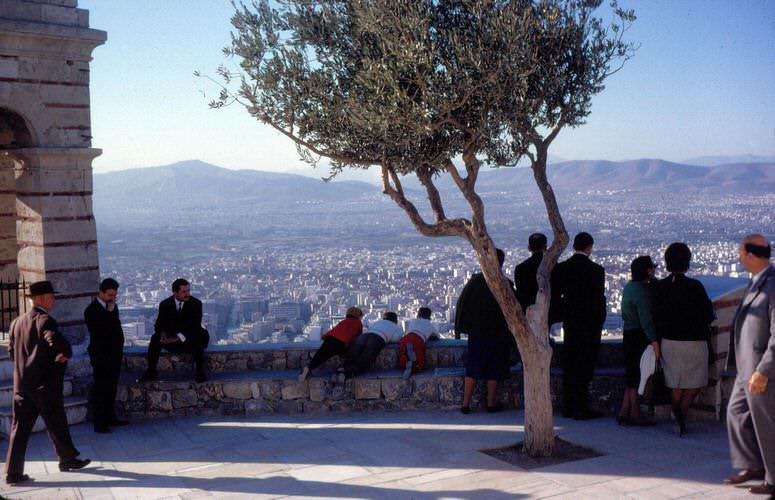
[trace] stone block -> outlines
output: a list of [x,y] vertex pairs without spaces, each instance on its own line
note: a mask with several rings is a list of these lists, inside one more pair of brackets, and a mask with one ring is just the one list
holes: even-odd
[[245,402],[240,400],[225,400],[221,402],[219,409],[221,415],[244,415],[245,411]]
[[433,377],[423,378],[414,378],[414,386],[412,395],[412,399],[416,401],[434,402],[438,401],[438,387],[436,379]]
[[301,369],[301,361],[302,357],[301,355],[301,351],[288,351],[286,358],[286,369]]
[[364,399],[378,399],[381,395],[381,384],[379,379],[372,379],[356,378],[353,383],[355,398],[359,400]]
[[397,351],[394,349],[384,348],[380,353],[375,361],[373,365],[374,369],[379,370],[387,370],[395,368],[397,365]]
[[277,407],[276,402],[272,401],[262,400],[249,400],[245,402],[244,408],[245,408],[245,416],[252,416],[264,414],[269,413],[273,413],[277,411]]
[[278,413],[299,413],[303,412],[303,401],[299,400],[284,400],[278,402],[277,409]]
[[248,367],[248,358],[233,358],[227,360],[223,366],[223,371],[230,371],[228,372],[237,371],[247,371]]
[[261,397],[262,395],[262,399],[267,400],[276,401],[282,399],[282,384],[278,381],[268,380],[270,381],[263,381],[259,382]]
[[196,390],[191,389],[184,389],[182,390],[176,390],[172,391],[172,405],[174,409],[185,408],[197,406],[198,402],[198,398]]
[[281,352],[275,351],[273,354],[272,366],[272,370],[280,371],[285,370],[287,365],[285,352]]
[[317,402],[323,401],[329,397],[331,392],[329,383],[325,380],[321,378],[311,378],[307,381],[309,389],[309,400]]
[[391,401],[407,398],[412,394],[412,384],[411,380],[405,380],[397,378],[381,379],[381,390],[386,400]]
[[439,366],[438,361],[438,348],[430,349],[426,348],[426,368],[435,368]]
[[171,393],[168,391],[149,390],[147,394],[148,405],[148,409],[150,412],[157,411],[168,411],[173,409]]
[[139,386],[132,386],[128,388],[128,401],[145,401],[146,397],[146,392],[142,386],[138,385]]
[[331,410],[330,405],[323,402],[309,401],[305,401],[303,404],[303,413],[319,413],[328,412]]
[[309,397],[309,387],[307,381],[301,382],[290,380],[285,380],[282,384],[282,399],[286,400],[305,399]]
[[124,361],[125,366],[127,371],[132,372],[136,372],[145,371],[147,368],[147,359],[144,357],[132,355],[130,356],[125,356]]
[[225,382],[223,385],[223,393],[225,397],[234,399],[243,400],[253,397],[250,381],[235,381],[233,382]]
[[196,391],[199,399],[203,401],[218,401],[224,398],[223,385],[215,380],[196,385]]
[[257,382],[251,382],[250,385],[251,395],[253,399],[260,399],[261,397],[261,391],[260,384]]
[[438,385],[439,401],[444,404],[451,405],[458,405],[462,403],[463,389],[463,379],[459,377],[437,377]]

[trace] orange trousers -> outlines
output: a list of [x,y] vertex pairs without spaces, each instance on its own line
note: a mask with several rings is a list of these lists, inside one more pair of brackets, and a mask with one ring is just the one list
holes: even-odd
[[411,344],[416,357],[416,361],[413,368],[413,371],[425,369],[425,342],[421,336],[411,332],[405,335],[400,339],[399,346],[399,364],[402,369],[405,368],[409,359],[407,355],[407,344]]

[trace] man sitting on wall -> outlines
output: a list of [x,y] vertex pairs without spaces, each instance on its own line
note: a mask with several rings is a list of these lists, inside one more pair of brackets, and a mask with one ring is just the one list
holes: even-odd
[[190,295],[190,283],[186,280],[181,278],[174,281],[172,285],[173,295],[162,301],[159,305],[159,311],[155,325],[155,332],[150,341],[148,352],[148,367],[145,373],[139,378],[138,382],[153,380],[158,378],[156,367],[162,348],[172,353],[192,353],[196,367],[195,381],[199,383],[206,381],[204,361],[204,352],[209,343],[209,332],[201,326],[202,318],[202,305],[201,301]]

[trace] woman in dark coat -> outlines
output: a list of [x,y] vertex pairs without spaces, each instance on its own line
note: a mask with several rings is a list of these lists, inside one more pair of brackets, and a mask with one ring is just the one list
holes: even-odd
[[665,260],[667,269],[671,274],[657,283],[654,301],[654,317],[660,342],[661,355],[666,384],[671,390],[672,407],[678,426],[678,436],[683,435],[686,431],[686,417],[691,404],[699,392],[708,382],[708,343],[710,336],[710,325],[714,319],[713,305],[701,283],[694,279],[684,276],[690,265],[691,251],[685,243],[673,243],[665,250]]
[[625,369],[626,387],[621,408],[617,417],[617,422],[621,425],[654,425],[654,421],[646,420],[641,417],[637,390],[640,382],[640,360],[644,351],[650,344],[653,348],[658,361],[660,354],[659,345],[652,315],[651,285],[656,267],[650,256],[638,256],[631,264],[631,280],[625,285],[622,295],[621,307],[623,323],[623,346],[625,358]]
[[[470,413],[470,403],[476,380],[487,380],[487,412],[497,412],[503,408],[496,400],[497,381],[508,379],[510,375],[509,356],[511,345],[514,341],[500,307],[491,292],[482,273],[476,273],[469,279],[458,300],[456,309],[455,330],[458,334],[465,332],[468,336],[468,346],[464,387],[464,395],[461,412],[465,414]],[[498,248],[497,253],[500,265],[504,262],[505,254]]]

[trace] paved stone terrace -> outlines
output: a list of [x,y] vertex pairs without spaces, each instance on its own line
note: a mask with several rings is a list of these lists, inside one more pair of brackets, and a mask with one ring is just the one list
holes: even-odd
[[36,481],[13,489],[2,484],[0,495],[11,498],[68,499],[191,499],[342,498],[434,500],[438,499],[599,498],[655,499],[666,498],[754,498],[744,489],[720,485],[721,479],[731,473],[725,432],[722,424],[707,422],[691,424],[689,435],[679,439],[672,434],[669,422],[647,429],[618,427],[611,418],[585,422],[556,418],[558,434],[568,440],[596,448],[606,456],[525,471],[482,454],[476,450],[509,445],[521,439],[522,413],[513,410],[494,415],[479,412],[466,416],[454,410],[241,417],[194,417],[139,421],[105,436],[94,434],[87,423],[72,427],[73,436],[83,455],[95,461],[80,473],[60,473],[47,435],[38,433],[31,439],[26,470]]

